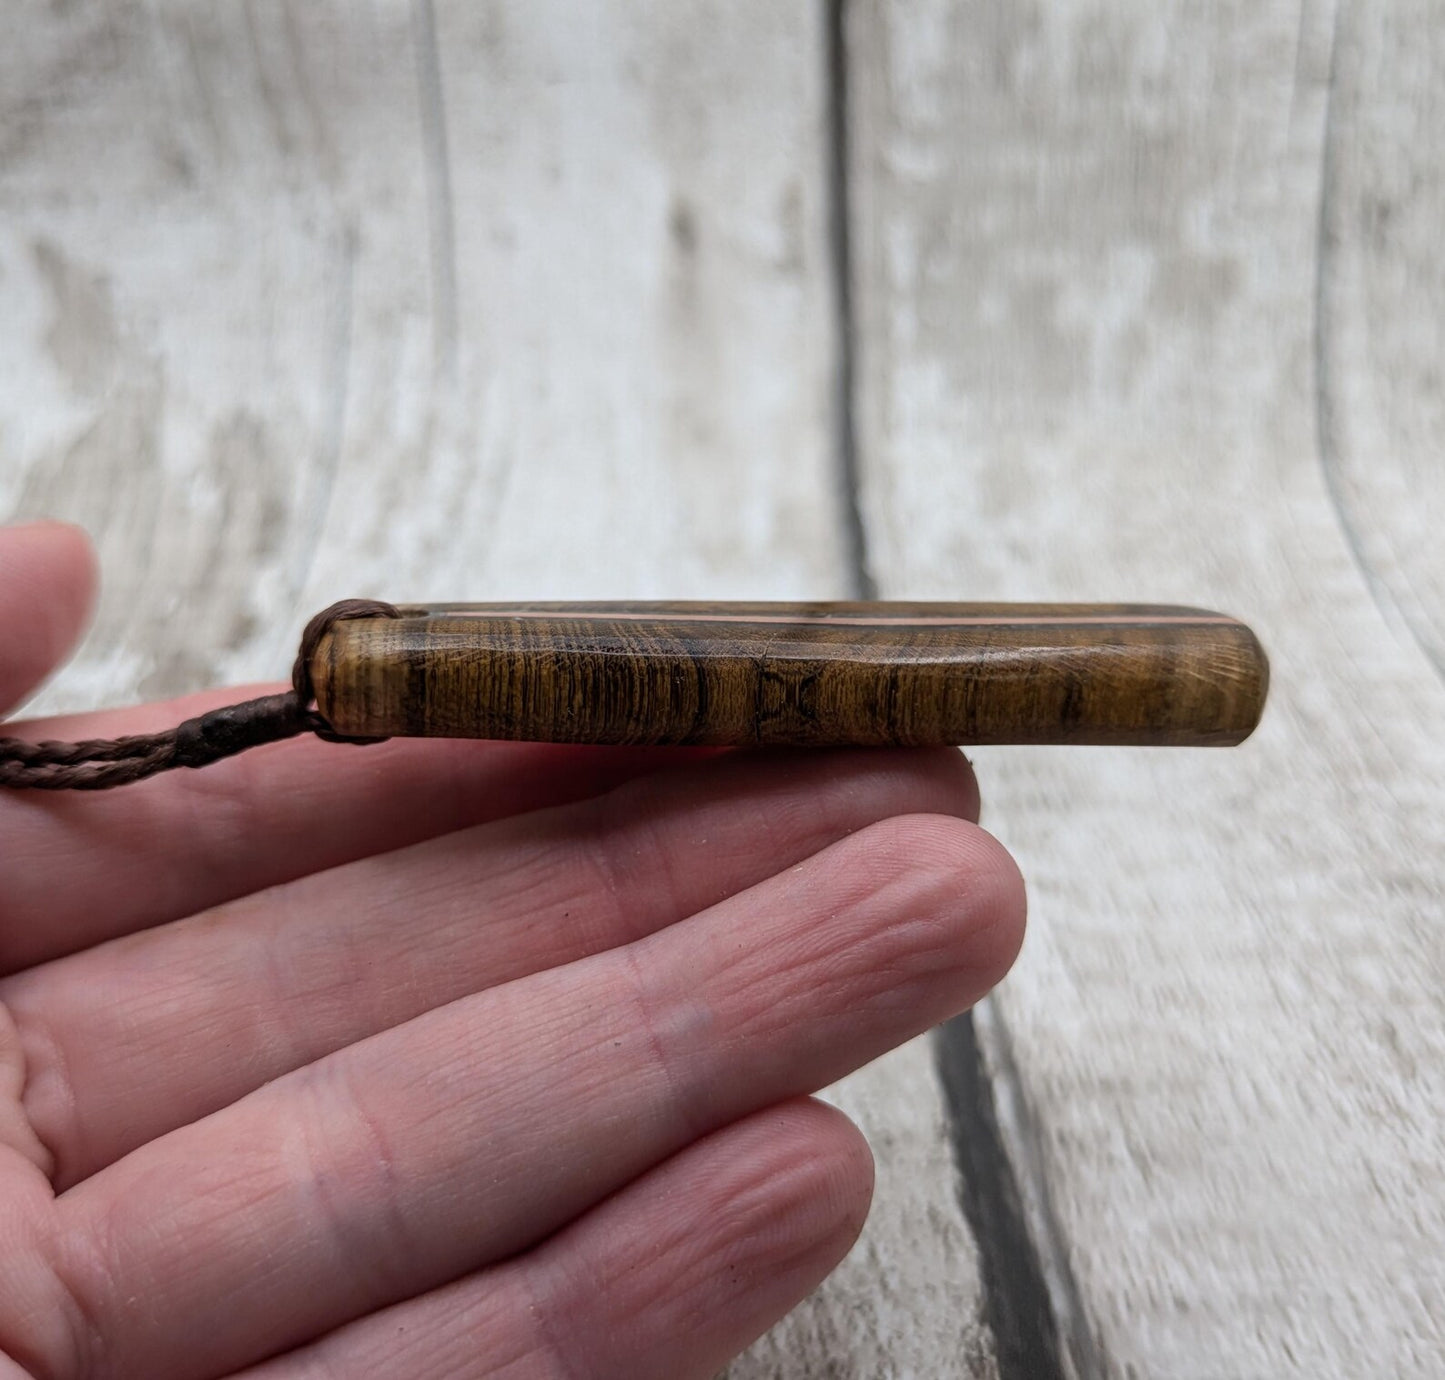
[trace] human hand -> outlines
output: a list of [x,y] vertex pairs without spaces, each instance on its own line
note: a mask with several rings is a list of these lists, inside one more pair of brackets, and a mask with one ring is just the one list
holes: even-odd
[[[847,1252],[868,1210],[872,1161],[858,1131],[808,1094],[974,1002],[1007,970],[1023,935],[1023,886],[1007,854],[977,826],[974,778],[956,751],[700,754],[403,740],[360,749],[299,740],[101,795],[0,792],[0,1377],[282,1377],[708,1376],[798,1302]],[[18,700],[64,653],[83,621],[93,579],[88,547],[72,529],[46,525],[0,531],[0,710]],[[29,737],[93,737],[151,731],[237,697],[225,694],[5,729]]]

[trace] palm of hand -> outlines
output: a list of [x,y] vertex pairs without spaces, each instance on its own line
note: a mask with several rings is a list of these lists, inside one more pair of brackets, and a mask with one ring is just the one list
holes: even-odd
[[[856,1129],[807,1094],[971,1003],[1008,967],[1022,934],[1022,887],[1008,857],[977,827],[973,778],[956,752],[690,756],[488,744],[392,743],[360,750],[297,742],[101,797],[0,797],[0,1376],[86,1376],[707,1376],[799,1301],[846,1253],[867,1211],[872,1163]],[[67,528],[0,531],[0,708],[18,699],[70,643],[89,598],[89,558]],[[46,725],[44,737],[148,731],[229,695]]]

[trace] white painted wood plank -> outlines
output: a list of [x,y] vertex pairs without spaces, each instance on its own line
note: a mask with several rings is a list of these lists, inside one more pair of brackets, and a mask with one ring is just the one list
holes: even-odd
[[1445,46],[1440,5],[1418,2],[1388,6],[1353,3],[1341,9],[1324,153],[1325,176],[1319,309],[1322,456],[1343,523],[1377,600],[1396,631],[1417,642],[1438,671],[1445,676],[1445,565],[1439,538],[1445,527],[1445,477],[1441,441],[1445,433],[1445,263],[1439,251],[1440,226],[1445,223]]
[[[1445,694],[1423,637],[1397,636],[1371,596],[1335,504],[1317,438],[1319,355],[1333,361],[1334,413],[1351,515],[1383,583],[1438,620],[1438,552],[1415,538],[1441,491],[1429,439],[1441,399],[1432,345],[1444,305],[1434,251],[1445,164],[1436,138],[1442,70],[1434,11],[1356,7],[1340,16],[1330,227],[1345,244],[1316,348],[1317,251],[1334,15],[1316,7],[870,2],[856,11],[851,37],[860,452],[874,568],[886,595],[925,597],[1155,599],[1216,605],[1254,621],[1274,659],[1273,701],[1257,738],[1235,752],[980,751],[986,821],[1020,857],[1032,889],[1032,934],[984,1029],[1011,1042],[1020,1125],[1032,1125],[1060,1269],[1083,1305],[1075,1359],[1096,1342],[1096,1370],[1123,1377],[1438,1375],[1445,1366],[1445,1123],[1445,933],[1438,922],[1445,879]],[[1388,187],[1390,233],[1371,235],[1369,197]]]
[[818,140],[821,70],[807,22],[694,4],[648,18],[626,6],[452,5],[374,6],[81,6],[31,25],[5,49],[3,179],[3,509],[74,514],[101,532],[114,584],[96,642],[131,649],[100,681],[73,676],[70,702],[92,702],[101,684],[150,692],[275,669],[299,611],[345,591],[511,595],[824,594],[836,586],[839,557],[826,424],[831,353]]
[[[829,424],[834,341],[826,255],[823,57],[816,11],[765,3],[571,6],[564,3],[201,5],[166,3],[29,8],[0,48],[0,517],[46,513],[82,520],[99,538],[109,586],[97,627],[78,663],[39,707],[80,707],[284,672],[302,617],[336,597],[816,597],[847,592]],[[914,1045],[834,1091],[871,1137],[880,1163],[875,1209],[864,1242],[836,1279],[733,1370],[735,1377],[954,1373],[957,1357],[986,1372],[974,1255],[958,1214],[927,1045]]]

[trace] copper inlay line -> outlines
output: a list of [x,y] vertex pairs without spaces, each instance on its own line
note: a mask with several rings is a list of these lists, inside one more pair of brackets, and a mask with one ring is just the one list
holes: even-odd
[[427,610],[425,616],[433,618],[472,618],[498,621],[520,620],[620,622],[643,622],[682,624],[702,622],[812,626],[949,627],[1116,626],[1166,627],[1173,626],[1238,626],[1237,619],[1215,614],[1181,615],[1114,614],[1108,615],[1029,615],[915,616],[885,617],[850,615],[767,614],[615,611],[576,609],[452,609]]

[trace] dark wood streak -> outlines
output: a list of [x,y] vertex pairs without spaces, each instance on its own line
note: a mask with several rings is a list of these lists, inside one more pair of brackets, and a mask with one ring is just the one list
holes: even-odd
[[340,734],[359,736],[444,736],[619,744],[801,745],[897,745],[1027,743],[1230,745],[1249,735],[1262,712],[1268,677],[1265,655],[1249,628],[1218,613],[1151,606],[901,604],[643,604],[445,606],[403,609],[400,620],[355,620],[337,625],[320,645],[312,666],[319,709]]

